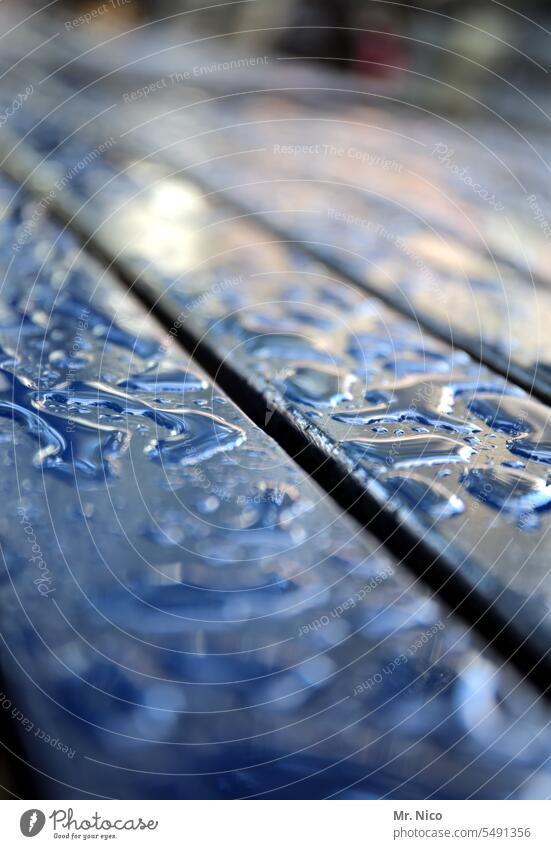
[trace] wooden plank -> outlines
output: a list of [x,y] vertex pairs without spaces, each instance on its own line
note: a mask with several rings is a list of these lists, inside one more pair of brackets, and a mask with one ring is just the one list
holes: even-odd
[[[104,268],[89,259],[74,239],[12,185],[2,180],[2,403],[0,457],[6,508],[0,520],[3,564],[1,575],[3,709],[14,716],[36,787],[42,797],[112,796],[121,798],[275,796],[501,797],[547,795],[551,780],[546,760],[550,742],[542,700],[507,667],[501,669],[473,636],[347,517],[188,360]],[[28,225],[33,227],[32,240],[18,244]]]
[[[549,640],[547,544],[548,509],[546,407],[396,313],[364,295],[297,250],[276,244],[272,235],[253,225],[229,221],[223,208],[205,202],[191,183],[163,176],[163,170],[137,163],[119,177],[120,162],[105,160],[73,177],[63,197],[54,197],[108,255],[113,257],[151,302],[161,299],[168,320],[178,332],[189,331],[188,344],[209,343],[216,363],[230,363],[234,372],[229,382],[240,379],[266,407],[259,422],[267,428],[276,410],[316,454],[313,463],[326,461],[324,485],[328,490],[345,480],[356,487],[349,498],[361,519],[382,517],[393,528],[393,540],[406,533],[399,555],[421,545],[414,567],[440,589],[447,590],[454,604],[469,600],[469,617],[490,616],[486,630],[503,637],[508,653],[520,648],[530,652],[523,662],[527,672],[536,662],[546,663]],[[328,395],[319,407],[299,392],[316,381],[330,387],[351,386]],[[21,171],[28,174],[36,166],[47,195],[48,168],[31,156]],[[65,167],[85,156],[74,139],[61,160]],[[262,338],[270,329],[277,341],[262,348]],[[376,531],[386,535],[389,525],[383,524]],[[307,328],[306,342],[296,341]]]

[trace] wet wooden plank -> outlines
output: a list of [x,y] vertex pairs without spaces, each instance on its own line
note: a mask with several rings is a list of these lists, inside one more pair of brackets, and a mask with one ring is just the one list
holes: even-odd
[[[179,178],[164,178],[162,168],[125,162],[120,149],[108,148],[105,158],[94,158],[93,166],[73,175],[62,196],[53,196],[111,256],[117,256],[129,276],[154,299],[163,296],[168,318],[178,330],[190,327],[192,339],[208,341],[218,362],[229,362],[267,406],[264,427],[277,409],[321,452],[339,464],[337,475],[352,473],[354,481],[415,541],[426,546],[424,572],[437,555],[448,563],[430,578],[441,587],[452,582],[454,603],[469,594],[513,638],[509,648],[527,644],[538,661],[546,656],[549,640],[546,539],[548,516],[546,408],[465,355],[435,339],[375,299],[368,298],[296,249],[275,245],[273,235],[250,224],[239,223],[219,205],[206,204],[193,184]],[[339,388],[317,406],[300,391],[316,382]],[[66,167],[84,157],[85,149],[74,139],[59,157]],[[42,162],[35,175],[42,175],[44,194],[48,196],[48,170]],[[31,155],[22,172],[31,171],[37,163]],[[277,342],[261,342],[271,327]],[[296,340],[306,326],[308,345]],[[250,339],[260,335],[258,352]]]
[[[98,266],[25,195],[4,181],[1,186],[2,204],[2,439],[0,453],[6,508],[1,519],[3,567],[1,580],[3,708],[13,714],[41,796],[224,797],[267,795],[427,797],[547,795],[551,777],[545,763],[549,746],[545,711],[539,697],[507,667],[500,667],[449,611],[418,585],[321,491],[190,362],[103,267]],[[32,240],[18,243],[32,221]]]

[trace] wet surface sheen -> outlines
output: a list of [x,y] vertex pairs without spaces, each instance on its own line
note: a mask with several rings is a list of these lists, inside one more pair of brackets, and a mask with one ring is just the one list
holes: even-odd
[[[480,647],[442,607],[410,583],[314,486],[199,373],[171,352],[113,285],[45,220],[27,236],[35,208],[27,196],[4,226],[0,446],[8,504],[2,523],[6,569],[1,591],[11,676],[20,701],[37,722],[67,740],[73,757],[56,753],[55,776],[68,781],[78,760],[82,792],[143,796],[299,795],[489,797],[549,795],[547,712],[534,705],[532,691],[480,655]],[[194,187],[146,164],[113,178],[130,164],[118,139],[116,149],[71,176],[63,194],[84,201],[96,226],[122,204],[98,235],[114,250],[129,240],[124,259],[140,275],[148,265],[159,291],[169,288],[185,320],[265,394],[267,423],[275,407],[285,411],[366,484],[376,481],[405,520],[411,516],[438,539],[470,551],[524,602],[528,596],[548,614],[548,433],[546,408],[330,274],[324,265],[246,224],[216,225],[228,213],[202,203]],[[347,190],[308,187],[308,170],[303,162],[268,171],[269,186],[239,187],[237,199],[265,212],[294,239],[314,241],[320,256],[339,257],[359,276],[369,266],[370,280],[464,330],[479,332],[478,312],[495,306],[501,288],[488,265],[456,245],[453,268],[426,231],[397,216],[394,202],[368,201],[386,230],[368,234],[365,200]],[[550,361],[526,284],[506,274],[509,303],[490,312],[484,339],[498,350],[524,364]],[[231,163],[208,163],[197,172],[216,186],[253,181],[275,162],[270,151]],[[28,140],[46,155],[92,113],[74,102],[34,130]],[[115,125],[100,121],[56,150],[57,175],[69,172]],[[228,151],[244,137],[225,133],[185,143],[185,155],[208,159],[225,137]],[[39,541],[49,573],[32,568],[21,544],[22,514]],[[25,133],[52,105],[46,89],[10,127]],[[137,149],[159,147],[159,125],[136,140]],[[36,763],[52,765],[49,747],[26,745]],[[164,123],[163,139],[181,141],[181,126]],[[274,139],[246,131],[247,148]],[[15,661],[34,679],[32,692]],[[464,271],[472,285],[465,300]],[[186,162],[179,147],[173,162]]]
[[[393,479],[388,491],[404,519],[412,514],[439,542],[472,556],[520,599],[536,603],[534,614],[538,623],[549,598],[548,517],[542,503],[541,486],[546,487],[550,446],[547,407],[512,384],[473,361],[467,354],[438,341],[411,322],[333,275],[322,265],[304,257],[292,247],[279,244],[253,225],[224,219],[224,209],[208,206],[190,185],[165,178],[135,163],[124,176],[109,183],[109,193],[98,193],[90,206],[99,222],[113,206],[110,197],[114,185],[124,201],[124,213],[109,219],[109,231],[101,235],[111,249],[125,241],[128,266],[137,274],[147,261],[159,292],[165,290],[182,309],[179,318],[239,368],[267,399],[266,423],[277,406],[300,422],[312,439],[337,455],[363,482]],[[168,220],[162,250],[149,238],[148,210],[157,227]],[[409,475],[424,483],[426,497],[412,504]],[[180,234],[185,233],[192,254],[177,255]],[[436,513],[425,506],[445,497],[450,502]],[[499,472],[515,464],[515,476]],[[401,475],[405,497],[395,480]],[[452,507],[459,502],[465,507],[461,512]]]

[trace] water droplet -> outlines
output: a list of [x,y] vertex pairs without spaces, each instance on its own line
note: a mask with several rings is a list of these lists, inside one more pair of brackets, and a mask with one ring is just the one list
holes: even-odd
[[417,466],[447,463],[467,463],[474,452],[469,446],[448,437],[431,434],[424,436],[413,435],[399,438],[392,437],[375,439],[365,438],[359,438],[355,440],[343,440],[341,443],[345,449],[353,451],[356,456],[367,465],[375,465],[381,468],[409,468]]
[[175,545],[179,545],[183,542],[185,534],[184,529],[186,525],[186,518],[185,514],[180,514],[174,511],[168,511],[166,514],[155,518],[147,525],[143,533],[145,537],[164,547],[171,547]]
[[164,369],[157,365],[152,369],[132,376],[126,380],[118,383],[119,388],[129,391],[135,391],[151,393],[169,393],[182,394],[207,388],[207,382],[197,375],[187,369]]
[[424,512],[435,519],[447,518],[463,513],[465,506],[461,499],[455,494],[450,492],[442,485],[436,482],[430,483],[411,473],[407,478],[396,476],[385,478],[385,488],[389,489],[392,495],[399,497],[411,510]]
[[264,334],[246,341],[246,350],[250,353],[263,358],[275,357],[285,359],[310,361],[331,362],[332,358],[329,354],[318,348],[313,341],[304,336],[284,333]]
[[462,480],[465,489],[478,500],[499,511],[513,515],[519,518],[524,514],[535,510],[539,511],[551,508],[551,486],[542,478],[532,475],[521,469],[499,466],[490,466],[470,469],[464,476]]
[[352,399],[350,390],[357,379],[355,375],[348,373],[342,374],[337,370],[326,367],[299,366],[293,372],[282,381],[275,381],[281,386],[282,390],[287,398],[307,405],[318,407],[330,407]]
[[512,436],[507,444],[511,453],[544,463],[551,463],[551,426],[548,409],[542,403],[524,396],[517,396],[490,394],[483,394],[472,399],[469,403],[469,408],[495,430]]
[[46,422],[42,417],[28,409],[16,403],[7,401],[0,401],[0,416],[7,417],[22,424],[27,433],[38,440],[40,447],[32,460],[36,466],[43,466],[47,461],[60,457],[67,447],[66,442],[61,433]]
[[181,428],[179,432],[165,438],[151,440],[145,449],[147,455],[163,464],[180,466],[193,465],[200,461],[207,459],[217,453],[234,449],[243,443],[246,438],[245,432],[240,428],[227,422],[223,419],[211,413],[195,411],[182,411],[180,424]]

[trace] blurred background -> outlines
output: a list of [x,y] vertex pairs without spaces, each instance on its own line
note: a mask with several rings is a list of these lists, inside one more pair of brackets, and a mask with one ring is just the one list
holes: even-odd
[[[387,83],[408,96],[424,97],[435,107],[472,110],[480,96],[506,97],[502,80],[507,80],[524,89],[529,85],[540,98],[547,97],[546,75],[551,62],[547,40],[551,27],[551,8],[546,0],[528,0],[521,4],[507,4],[491,0],[424,0],[418,3],[383,0],[242,0],[228,4],[212,0],[118,0],[75,2],[48,3],[48,14],[66,21],[90,14],[86,37],[101,38],[108,31],[135,29],[144,33],[144,24],[154,24],[157,30],[170,32],[173,38],[192,33],[211,42],[213,49],[231,53],[245,49],[307,60],[343,74]],[[20,17],[43,8],[44,3],[7,0],[2,4],[2,15],[13,13]],[[150,26],[145,28],[149,39],[153,37]]]

